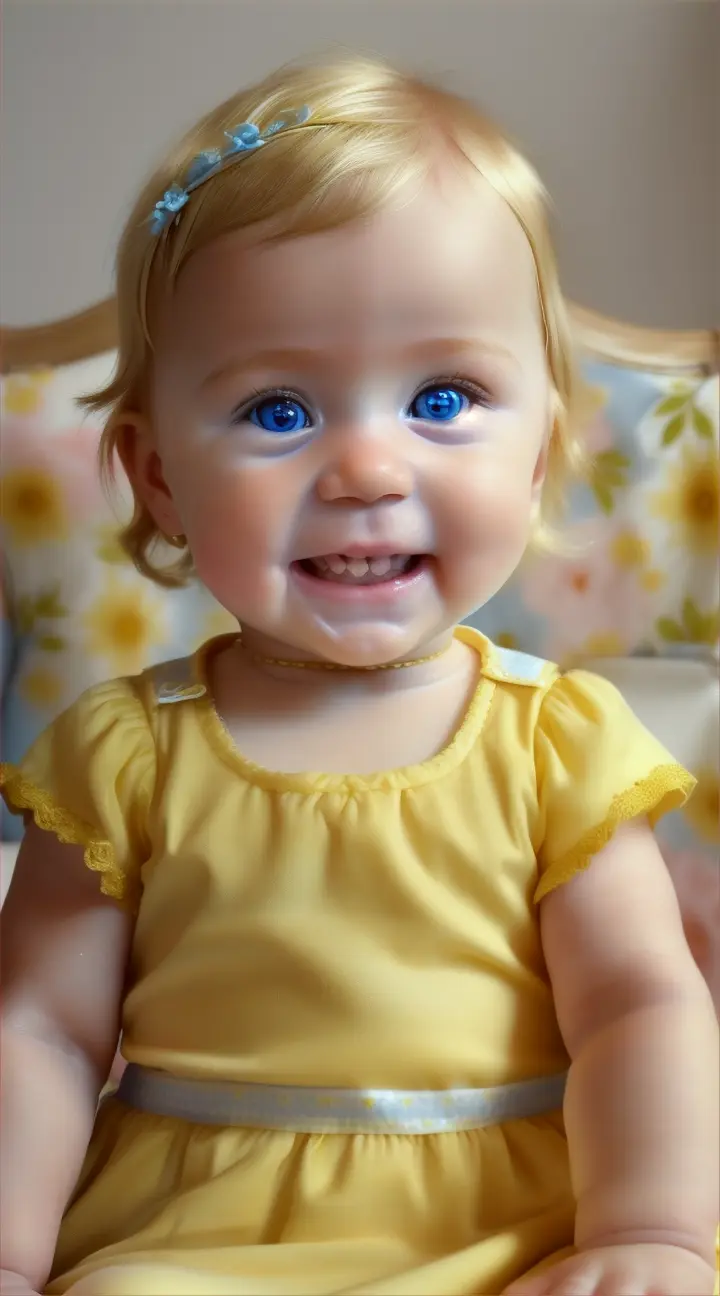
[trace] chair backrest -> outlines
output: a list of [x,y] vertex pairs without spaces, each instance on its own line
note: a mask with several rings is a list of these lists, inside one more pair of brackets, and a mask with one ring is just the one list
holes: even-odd
[[[572,303],[570,311],[579,347],[583,352],[599,361],[654,372],[704,374],[717,372],[720,367],[720,330],[663,330],[634,326]],[[40,365],[55,367],[66,365],[112,350],[117,342],[116,302],[110,297],[76,314],[43,325],[26,327],[4,327],[0,329],[0,373],[22,372]]]

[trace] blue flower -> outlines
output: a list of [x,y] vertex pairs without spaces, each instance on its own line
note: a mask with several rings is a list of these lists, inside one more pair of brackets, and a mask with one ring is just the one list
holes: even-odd
[[157,206],[163,206],[170,213],[175,214],[188,202],[188,196],[185,190],[180,186],[176,184],[166,191],[161,202]]
[[280,131],[286,128],[289,124],[285,119],[279,119],[268,126],[263,133],[265,138],[268,138]]
[[155,205],[149,219],[153,234],[159,235],[173,220],[188,201],[188,195],[212,175],[221,170],[225,160],[258,149],[267,140],[284,129],[304,124],[312,114],[306,105],[297,110],[288,112],[284,118],[275,121],[262,133],[257,125],[246,121],[223,133],[230,142],[224,150],[210,149],[202,151],[193,158],[187,170],[184,187],[177,183],[172,185]]
[[204,180],[212,170],[219,166],[222,160],[222,155],[218,149],[201,151],[191,162],[186,175],[186,186],[198,184]]
[[165,191],[163,198],[156,203],[151,218],[152,233],[159,234],[188,201],[188,196],[185,190],[177,184]]
[[292,126],[304,124],[311,115],[310,109],[306,106],[304,106],[292,113],[287,117],[275,121],[268,126],[263,133],[263,138],[269,138],[280,131]]
[[227,156],[259,147],[262,143],[259,128],[253,123],[244,122],[238,125],[230,131],[224,133],[231,142],[227,150]]

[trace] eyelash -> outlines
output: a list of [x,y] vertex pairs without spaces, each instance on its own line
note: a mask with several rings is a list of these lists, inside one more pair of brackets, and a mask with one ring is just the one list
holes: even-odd
[[[440,376],[427,381],[415,392],[408,405],[412,405],[423,393],[434,388],[454,387],[472,402],[486,407],[491,404],[491,396],[487,389],[460,374]],[[252,389],[251,397],[235,409],[231,415],[231,423],[240,424],[245,420],[256,406],[265,401],[286,399],[296,402],[309,411],[313,403],[299,390],[279,387],[262,390]]]
[[442,375],[423,384],[413,397],[411,402],[417,400],[422,393],[432,388],[453,387],[465,395],[473,402],[486,406],[491,403],[491,397],[489,391],[481,385],[458,373],[451,375]]

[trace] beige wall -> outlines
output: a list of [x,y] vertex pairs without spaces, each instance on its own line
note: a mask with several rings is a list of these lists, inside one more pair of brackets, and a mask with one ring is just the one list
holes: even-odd
[[482,103],[513,132],[539,167],[555,199],[561,262],[568,291],[583,303],[637,322],[672,327],[706,326],[720,323],[720,6],[713,0],[251,0],[4,0],[4,18],[0,275],[0,312],[4,323],[29,324],[81,308],[110,291],[114,242],[133,191],[165,145],[197,115],[241,84],[285,60],[336,42],[373,49],[434,75]]

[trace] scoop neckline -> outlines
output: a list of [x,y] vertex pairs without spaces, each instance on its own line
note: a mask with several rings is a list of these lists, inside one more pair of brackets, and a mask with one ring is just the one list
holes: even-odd
[[422,762],[379,771],[371,774],[337,774],[311,770],[293,773],[267,768],[245,756],[236,744],[217,710],[209,679],[209,663],[222,648],[238,641],[241,636],[237,632],[210,639],[197,650],[192,660],[194,682],[204,690],[196,703],[206,739],[211,747],[235,772],[243,775],[247,781],[270,790],[305,792],[337,792],[355,793],[407,788],[434,781],[456,767],[462,762],[482,730],[496,682],[484,674],[491,646],[482,633],[472,627],[458,626],[453,636],[472,648],[480,658],[479,677],[461,720],[453,735],[439,752]]

